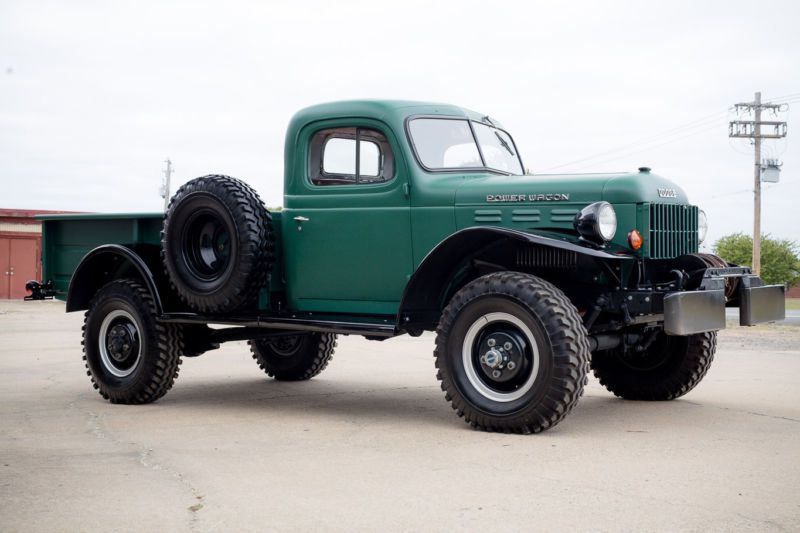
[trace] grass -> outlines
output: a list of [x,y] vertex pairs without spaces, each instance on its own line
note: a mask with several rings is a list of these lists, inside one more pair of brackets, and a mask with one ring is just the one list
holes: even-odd
[[786,309],[789,310],[800,310],[800,298],[787,298],[786,301]]

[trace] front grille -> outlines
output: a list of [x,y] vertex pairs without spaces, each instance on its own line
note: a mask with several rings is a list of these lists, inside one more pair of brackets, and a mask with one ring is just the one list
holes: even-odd
[[652,203],[650,207],[650,257],[655,259],[672,258],[689,253],[694,253],[698,251],[698,210],[697,206],[665,204],[658,204]]

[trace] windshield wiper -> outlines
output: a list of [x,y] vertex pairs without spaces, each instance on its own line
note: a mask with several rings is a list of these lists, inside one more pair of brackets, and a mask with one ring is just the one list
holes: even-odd
[[497,131],[494,131],[494,133],[503,147],[509,152],[511,156],[515,156],[515,154],[508,143],[502,137]]

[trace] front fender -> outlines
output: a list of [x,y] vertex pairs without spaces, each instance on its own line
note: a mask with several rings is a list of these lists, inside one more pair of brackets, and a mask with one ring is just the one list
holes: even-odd
[[581,255],[598,259],[633,260],[631,256],[615,255],[600,249],[585,247],[571,242],[501,227],[482,226],[467,228],[454,233],[441,242],[429,252],[412,275],[404,291],[397,319],[399,329],[430,329],[438,320],[447,288],[461,265],[475,257],[488,247],[507,241],[514,241],[544,247],[571,251]]

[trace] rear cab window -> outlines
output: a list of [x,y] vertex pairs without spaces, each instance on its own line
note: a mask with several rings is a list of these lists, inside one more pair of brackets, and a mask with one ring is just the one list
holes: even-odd
[[383,183],[394,178],[394,160],[387,138],[380,132],[370,128],[352,127],[322,129],[313,135],[310,146],[309,167],[309,181],[316,186],[347,185],[357,185]]

